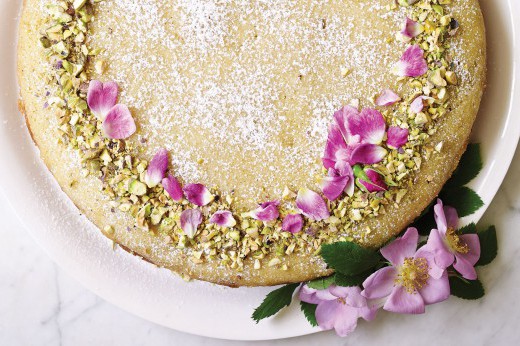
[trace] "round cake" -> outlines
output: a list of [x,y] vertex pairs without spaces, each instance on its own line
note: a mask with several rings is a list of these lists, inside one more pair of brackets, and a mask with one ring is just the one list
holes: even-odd
[[319,255],[321,244],[349,239],[367,247],[379,247],[414,221],[437,195],[458,164],[468,142],[484,88],[486,59],[485,28],[477,0],[350,0],[319,1],[305,0],[274,1],[157,0],[75,1],[25,0],[19,33],[18,64],[20,107],[41,157],[66,194],[89,219],[116,244],[150,262],[186,277],[232,286],[259,286],[304,281],[331,274]]

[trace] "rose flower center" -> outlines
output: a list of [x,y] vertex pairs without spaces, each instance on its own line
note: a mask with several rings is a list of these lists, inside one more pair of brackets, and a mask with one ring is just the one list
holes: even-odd
[[457,252],[459,253],[466,254],[469,252],[469,248],[467,244],[462,241],[459,236],[456,232],[456,230],[452,228],[448,228],[448,229],[446,233],[446,240],[449,246],[452,250]]
[[403,286],[409,293],[413,293],[425,286],[426,283],[429,278],[428,270],[429,268],[427,260],[424,258],[405,258],[404,263],[399,267],[399,271],[398,275],[396,279],[396,284]]

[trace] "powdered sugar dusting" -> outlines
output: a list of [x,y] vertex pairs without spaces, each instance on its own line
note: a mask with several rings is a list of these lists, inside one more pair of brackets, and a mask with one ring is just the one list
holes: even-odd
[[394,81],[388,68],[399,57],[401,46],[389,40],[399,27],[405,14],[401,11],[386,12],[387,1],[317,2],[298,1],[180,0],[161,3],[155,0],[119,0],[98,4],[92,46],[105,48],[109,69],[102,79],[115,79],[122,87],[121,100],[130,106],[137,120],[141,136],[149,141],[142,149],[149,157],[159,147],[165,147],[171,151],[175,174],[187,182],[202,182],[209,186],[217,186],[226,191],[233,191],[249,205],[266,196],[278,197],[285,186],[296,188],[303,186],[314,187],[314,177],[321,168],[320,159],[326,138],[327,125],[333,112],[354,98],[360,98],[364,102]]

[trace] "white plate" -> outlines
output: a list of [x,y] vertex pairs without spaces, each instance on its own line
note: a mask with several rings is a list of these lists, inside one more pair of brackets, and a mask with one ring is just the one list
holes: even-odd
[[[59,187],[40,160],[23,121],[17,110],[17,89],[15,75],[15,38],[20,0],[2,0],[0,4],[0,112],[0,188],[7,196],[20,219],[36,240],[61,267],[87,287],[110,302],[144,318],[174,329],[200,335],[229,339],[252,340],[282,338],[317,332],[305,320],[295,304],[273,319],[256,324],[250,318],[253,308],[259,304],[270,288],[246,288],[232,289],[201,282],[186,283],[166,270],[157,268],[120,250],[113,251],[110,243],[73,205]],[[520,3],[516,0],[481,0],[487,24],[489,49],[489,67],[488,86],[473,137],[474,141],[481,142],[486,165],[481,174],[472,184],[485,202],[485,207],[471,217],[472,222],[478,220],[495,195],[508,169],[520,135],[520,118],[512,112],[520,108],[520,91],[514,80],[520,81],[520,48],[515,37],[520,31],[520,21],[513,22],[514,17],[520,17]],[[394,324],[391,328],[396,332],[405,331],[405,326],[387,317],[386,322]],[[423,318],[418,324],[430,324],[430,318]],[[368,333],[368,328],[359,332]]]

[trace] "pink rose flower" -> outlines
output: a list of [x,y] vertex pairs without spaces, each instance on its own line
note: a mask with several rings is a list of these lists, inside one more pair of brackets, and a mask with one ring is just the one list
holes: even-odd
[[474,266],[480,257],[480,242],[477,234],[468,234],[460,235],[456,232],[458,221],[458,215],[456,210],[452,207],[443,205],[442,201],[438,199],[437,203],[434,207],[434,214],[437,225],[437,229],[432,229],[425,247],[427,250],[433,253],[435,264],[441,269],[445,269],[453,264],[454,269],[462,275],[465,279],[472,280],[478,279]]
[[368,321],[374,320],[377,308],[369,307],[366,298],[361,295],[361,289],[358,287],[341,287],[333,285],[323,290],[315,290],[305,285],[300,289],[299,296],[300,300],[312,304],[318,304],[315,313],[317,323],[322,330],[329,330],[334,329],[339,336],[346,336],[355,330],[358,318],[362,318]]
[[384,299],[383,309],[398,313],[415,314],[424,313],[425,306],[446,300],[450,294],[450,288],[447,273],[436,266],[434,261],[433,254],[422,248],[416,251],[419,237],[418,231],[414,228],[408,228],[405,234],[380,250],[383,257],[389,261],[391,265],[378,270],[366,279],[363,283],[364,290],[360,293],[368,299]]

